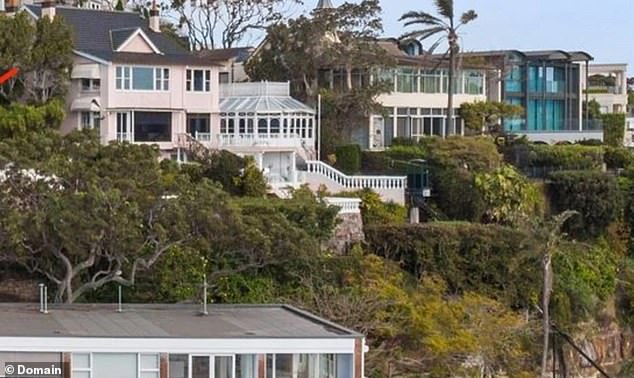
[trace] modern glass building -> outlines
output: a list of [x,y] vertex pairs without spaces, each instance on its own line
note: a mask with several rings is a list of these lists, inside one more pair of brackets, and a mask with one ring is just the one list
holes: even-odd
[[584,121],[583,104],[587,99],[582,93],[582,65],[586,65],[594,58],[585,52],[569,52],[557,50],[524,52],[513,50],[500,51],[466,53],[465,56],[482,58],[495,69],[496,74],[490,76],[488,99],[495,101],[499,101],[522,106],[526,112],[523,117],[505,120],[504,127],[507,132],[522,134],[569,132],[580,132],[593,127]]

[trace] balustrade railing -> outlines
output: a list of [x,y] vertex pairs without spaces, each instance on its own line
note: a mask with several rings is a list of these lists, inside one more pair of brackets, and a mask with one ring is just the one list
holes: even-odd
[[340,207],[339,214],[349,214],[360,213],[360,207],[362,200],[358,198],[333,197],[332,197],[324,197],[323,199],[325,203],[331,206],[335,206]]
[[195,139],[199,141],[200,142],[210,142],[211,140],[211,136],[212,134],[208,132],[198,132],[198,130],[195,134]]
[[256,146],[258,145],[288,147],[286,146],[301,147],[307,144],[312,145],[311,139],[306,138],[302,138],[298,136],[285,136],[281,134],[268,135],[262,134],[219,134],[218,139],[221,146]]
[[369,188],[375,190],[398,189],[405,189],[407,177],[403,176],[349,176],[326,164],[320,161],[307,161],[307,172],[312,173],[316,173],[324,176],[346,189],[358,189]]

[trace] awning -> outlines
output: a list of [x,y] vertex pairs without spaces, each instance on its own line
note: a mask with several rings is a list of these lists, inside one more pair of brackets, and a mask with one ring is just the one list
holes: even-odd
[[88,111],[97,112],[101,110],[100,106],[101,102],[99,97],[85,97],[83,98],[79,98],[74,100],[71,104],[71,111]]
[[71,79],[99,79],[100,75],[99,64],[78,64],[73,67],[71,75]]

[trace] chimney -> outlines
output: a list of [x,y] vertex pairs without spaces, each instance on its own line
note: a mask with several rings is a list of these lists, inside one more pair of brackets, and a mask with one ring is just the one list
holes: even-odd
[[55,16],[56,11],[54,2],[49,0],[48,0],[41,3],[41,14],[42,18],[45,17],[49,17],[49,20],[53,20]]
[[149,28],[150,30],[155,32],[160,33],[160,22],[159,11],[157,7],[156,2],[157,1],[153,0],[152,4],[152,8],[149,12]]

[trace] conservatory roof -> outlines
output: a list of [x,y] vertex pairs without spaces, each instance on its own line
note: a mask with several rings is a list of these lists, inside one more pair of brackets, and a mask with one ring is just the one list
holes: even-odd
[[229,96],[220,99],[220,113],[226,113],[304,113],[314,115],[316,110],[289,96]]

